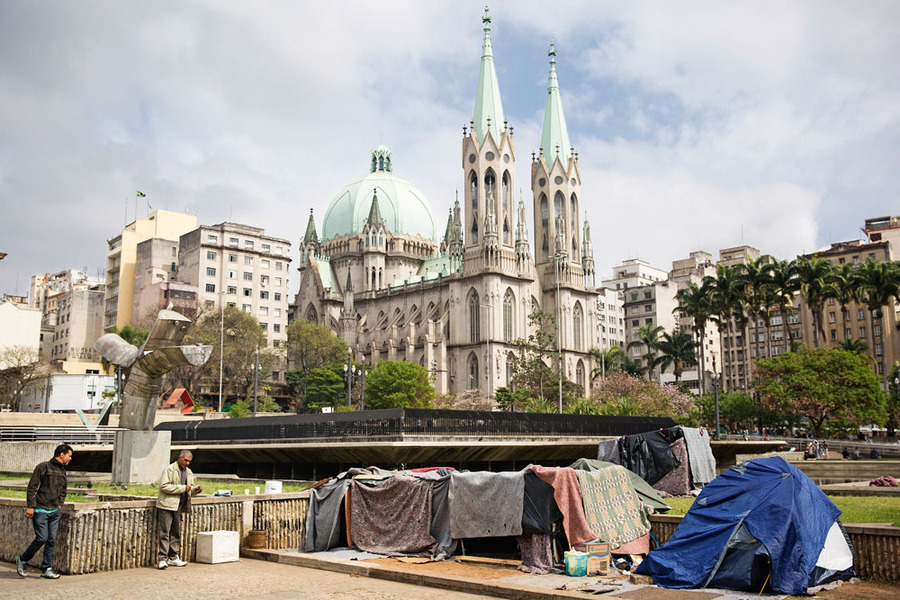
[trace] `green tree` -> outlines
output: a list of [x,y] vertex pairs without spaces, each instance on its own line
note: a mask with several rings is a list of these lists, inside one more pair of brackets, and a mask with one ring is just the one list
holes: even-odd
[[634,416],[669,417],[683,424],[693,423],[697,417],[693,395],[680,391],[677,387],[644,380],[623,372],[618,372],[609,375],[605,380],[596,380],[591,391],[591,400],[598,408],[598,414]]
[[430,380],[430,374],[426,368],[416,364],[402,361],[382,361],[367,375],[366,398],[367,407],[374,409],[399,408],[431,408],[434,397],[434,389]]
[[[735,320],[735,314],[742,313],[743,307],[741,296],[741,282],[739,278],[739,271],[732,267],[719,264],[716,268],[716,274],[704,277],[703,284],[709,294],[710,312],[710,318],[716,323],[719,334],[720,348],[725,349],[724,337],[726,332],[733,332],[733,327]],[[723,386],[726,390],[734,387],[733,378],[738,369],[730,368],[731,381],[723,377]],[[726,364],[733,367],[730,359],[731,353],[723,353],[723,363],[717,371],[726,372]]]
[[676,328],[671,334],[665,332],[662,339],[658,342],[657,347],[661,354],[657,361],[661,371],[665,371],[668,367],[672,366],[676,384],[681,381],[681,377],[685,368],[696,365],[696,344],[691,335]]
[[24,391],[31,383],[47,377],[51,371],[49,363],[45,360],[41,360],[37,349],[29,346],[19,345],[13,345],[0,348],[0,377],[0,403],[17,411],[21,410],[21,398]]
[[[540,310],[528,316],[533,333],[526,339],[518,339],[514,343],[518,350],[513,365],[513,375],[511,387],[517,393],[527,394],[532,402],[536,400],[552,402],[557,398],[561,375],[553,370],[548,363],[556,361],[556,320],[553,314]],[[564,405],[569,398],[564,395]]]
[[[700,373],[706,373],[705,341],[706,327],[711,317],[711,303],[708,285],[704,284],[698,285],[693,282],[689,282],[688,286],[677,291],[676,298],[678,305],[673,311],[692,320],[692,330],[696,338],[696,342],[700,352]],[[705,377],[700,377],[700,389],[701,395],[705,390]]]
[[900,362],[896,362],[890,374],[889,385],[889,391],[887,401],[887,406],[888,418],[887,427],[891,432],[895,432],[900,426]]
[[773,306],[777,307],[782,318],[783,336],[786,350],[791,351],[791,334],[789,326],[789,317],[791,313],[795,294],[799,289],[799,283],[796,276],[796,267],[794,261],[776,260],[771,264],[770,274],[771,282],[771,301]]
[[649,323],[635,330],[636,339],[628,343],[627,348],[630,350],[636,347],[641,349],[644,362],[642,366],[646,369],[648,379],[653,380],[654,370],[658,363],[657,360],[660,340],[666,329],[660,326]]
[[830,419],[840,419],[859,424],[869,421],[883,422],[886,417],[886,399],[877,377],[864,359],[855,353],[825,348],[811,350],[801,350],[758,361],[759,378],[757,386],[763,406],[781,414],[793,414],[807,419],[815,435],[819,437],[823,424]]
[[347,357],[347,344],[335,335],[329,327],[322,325],[309,323],[302,318],[290,324],[287,329],[288,349],[288,358],[294,369],[304,372],[334,364],[339,364],[345,362]]
[[835,295],[834,281],[835,277],[835,269],[833,264],[827,260],[816,256],[810,258],[802,257],[796,261],[796,271],[800,290],[812,315],[814,335],[814,345],[818,348],[824,340],[824,306],[827,299]]
[[859,339],[848,338],[843,340],[838,344],[838,348],[842,350],[859,354],[865,358],[870,359],[867,354],[868,352],[868,345],[863,340]]
[[292,388],[297,390],[297,396],[299,400],[298,409],[307,412],[320,412],[322,407],[335,407],[346,404],[346,385],[340,372],[340,366],[332,365],[331,367],[313,368],[305,372],[299,370],[291,371],[289,376],[286,375]]
[[860,290],[860,296],[864,301],[869,311],[871,320],[869,329],[871,338],[871,348],[876,348],[875,322],[880,319],[883,331],[887,320],[882,318],[883,313],[882,309],[889,304],[892,299],[897,298],[900,291],[900,270],[895,262],[880,262],[870,258],[860,266],[857,272],[857,280]]
[[501,410],[512,412],[524,410],[528,399],[528,395],[522,391],[516,392],[505,386],[496,389],[494,395],[494,401]]
[[[730,431],[740,430],[746,428],[751,430],[753,422],[762,416],[759,406],[749,394],[738,392],[727,392],[719,394],[719,402],[720,424]],[[715,399],[714,394],[707,394],[697,399],[696,403],[700,411],[702,422],[710,425],[715,422]],[[710,430],[715,430],[713,425]]]
[[[739,275],[743,285],[743,295],[745,299],[748,316],[755,321],[759,320],[764,324],[765,334],[766,356],[770,355],[769,348],[769,309],[773,302],[772,283],[772,257],[766,255],[755,259],[750,259],[743,265]],[[753,362],[751,358],[749,330],[745,330],[744,338],[745,342],[745,348],[746,374],[748,383],[752,378]]]

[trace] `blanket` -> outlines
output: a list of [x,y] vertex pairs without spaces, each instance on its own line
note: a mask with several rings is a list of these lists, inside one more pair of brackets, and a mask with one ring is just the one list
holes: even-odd
[[690,490],[689,464],[686,446],[684,438],[679,438],[669,446],[680,464],[664,476],[651,487],[657,491],[666,493],[671,496],[684,496],[689,494]]
[[522,564],[516,568],[520,571],[536,574],[547,574],[552,572],[553,561],[552,559],[551,536],[546,534],[537,534],[525,533],[521,536],[517,537],[517,542],[522,559]]
[[353,480],[350,496],[351,512],[350,524],[351,538],[358,549],[379,554],[392,555],[411,555],[431,557],[436,541],[430,534],[432,503],[432,483],[424,480],[401,474],[375,485],[368,481]]
[[528,466],[540,479],[553,487],[556,503],[563,516],[563,525],[567,539],[570,545],[581,543],[595,539],[586,521],[580,483],[576,471],[570,468],[546,467],[535,465]]
[[432,517],[430,533],[437,543],[434,549],[432,558],[437,561],[443,560],[452,556],[456,550],[458,540],[452,539],[450,532],[450,518],[449,497],[450,475],[455,469],[442,467],[436,470],[410,470],[409,475],[432,482]]
[[587,524],[594,537],[607,542],[614,548],[650,532],[649,522],[631,485],[626,469],[616,465],[605,469],[594,471],[577,471]]
[[696,428],[682,427],[690,465],[690,472],[695,488],[699,488],[716,478],[716,463],[710,447],[708,431]]
[[524,490],[524,472],[508,472],[496,473],[483,472],[452,473],[449,495],[450,505],[450,526],[451,536],[457,539],[483,537],[518,536],[522,533],[522,521]]
[[306,534],[304,546],[304,552],[324,551],[340,544],[340,511],[349,482],[349,478],[343,478],[335,479],[311,491],[309,501],[306,524]]

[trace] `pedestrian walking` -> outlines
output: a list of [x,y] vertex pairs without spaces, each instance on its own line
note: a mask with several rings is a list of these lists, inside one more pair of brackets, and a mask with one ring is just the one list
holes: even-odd
[[169,566],[182,567],[188,563],[180,557],[182,513],[191,513],[191,497],[203,491],[201,486],[194,486],[194,475],[188,467],[192,461],[192,452],[183,449],[175,462],[171,464],[162,472],[159,484],[157,503],[157,531],[159,539],[158,554],[158,569],[165,569]]
[[67,444],[61,444],[56,447],[53,459],[36,465],[27,487],[25,517],[32,520],[35,537],[26,550],[15,559],[18,576],[27,576],[27,564],[35,555],[43,546],[43,553],[40,579],[56,579],[60,577],[52,567],[58,529],[61,516],[61,508],[65,501],[67,490],[67,476],[66,467],[72,459],[73,449]]

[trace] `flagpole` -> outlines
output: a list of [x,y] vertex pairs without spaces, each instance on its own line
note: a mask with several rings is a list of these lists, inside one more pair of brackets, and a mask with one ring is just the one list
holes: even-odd
[[135,197],[134,216],[134,220],[136,223],[137,219],[137,214],[138,196],[136,192]]

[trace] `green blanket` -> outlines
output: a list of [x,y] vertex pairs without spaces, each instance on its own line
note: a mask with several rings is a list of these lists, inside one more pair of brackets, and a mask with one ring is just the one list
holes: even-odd
[[646,534],[650,530],[648,518],[638,498],[631,485],[625,468],[615,465],[598,471],[577,471],[582,494],[585,515],[589,530],[602,541],[609,542],[611,549]]
[[[671,507],[659,496],[657,492],[638,475],[632,471],[626,469],[632,486],[639,496],[642,501],[645,505],[653,508],[655,512],[665,512],[671,510]],[[604,469],[615,465],[615,463],[591,459],[582,458],[577,460],[568,467],[576,470],[593,471]]]

